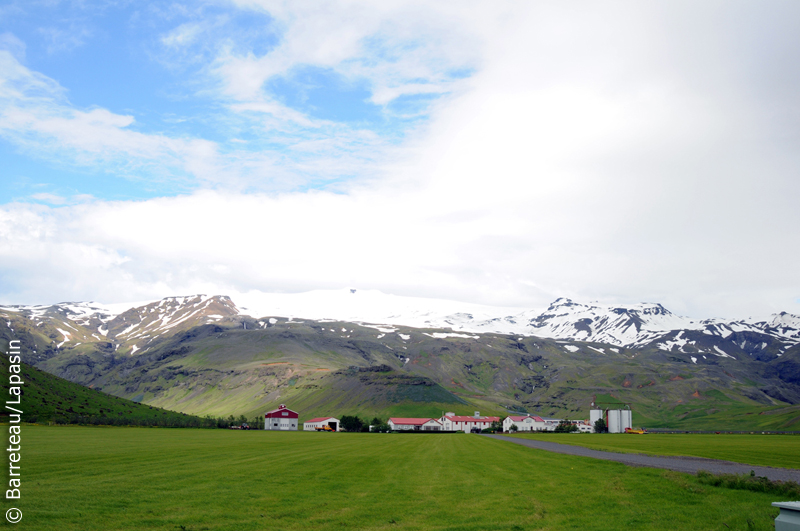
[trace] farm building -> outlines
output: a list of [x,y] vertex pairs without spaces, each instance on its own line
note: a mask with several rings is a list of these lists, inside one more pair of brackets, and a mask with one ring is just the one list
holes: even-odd
[[546,419],[548,418],[544,419],[545,425],[544,431],[554,431],[556,428],[560,423],[562,419]]
[[283,404],[281,404],[278,409],[270,411],[265,414],[265,430],[282,430],[280,431],[294,430],[298,430],[298,413],[289,409]]
[[503,422],[503,431],[507,432],[511,430],[511,425],[516,426],[517,431],[547,431],[547,425],[541,417],[529,415],[523,416],[508,416]]
[[428,418],[390,418],[388,424],[391,430],[396,431],[439,431],[443,430],[441,422],[436,419]]
[[322,428],[326,426],[330,427],[333,431],[340,431],[340,423],[339,419],[332,417],[322,417],[320,418],[316,418],[305,421],[303,425],[304,427],[304,431],[314,431]]
[[449,431],[462,431],[469,433],[473,430],[480,430],[489,428],[493,422],[500,422],[500,417],[482,417],[477,410],[473,416],[458,416],[451,412],[447,412],[440,420],[444,430]]
[[632,412],[629,405],[626,404],[618,409],[602,409],[593,405],[590,414],[590,423],[593,425],[598,419],[604,419],[609,433],[624,433],[626,428],[632,428]]

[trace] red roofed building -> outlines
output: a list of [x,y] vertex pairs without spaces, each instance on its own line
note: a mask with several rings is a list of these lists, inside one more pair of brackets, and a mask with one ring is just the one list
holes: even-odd
[[315,431],[322,428],[326,426],[330,427],[334,431],[340,431],[340,420],[336,418],[330,417],[322,417],[308,420],[303,423],[304,427],[304,431]]
[[265,430],[282,430],[280,431],[294,430],[298,430],[298,413],[289,409],[283,404],[281,404],[278,409],[270,411],[265,414]]
[[416,431],[442,431],[442,425],[440,421],[430,418],[390,418],[388,424],[393,431],[407,431],[411,430]]
[[516,426],[516,431],[548,431],[548,426],[545,420],[540,417],[531,415],[517,416],[507,416],[503,423],[503,431],[507,432],[511,431],[511,425]]
[[500,422],[500,417],[483,417],[476,411],[474,416],[458,416],[451,412],[447,412],[440,420],[444,430],[449,431],[463,431],[470,434],[473,430],[480,430],[489,428],[493,422]]

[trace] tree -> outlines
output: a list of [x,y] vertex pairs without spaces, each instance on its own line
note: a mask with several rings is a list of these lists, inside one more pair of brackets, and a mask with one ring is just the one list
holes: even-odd
[[509,431],[512,432],[517,432],[518,430],[518,426],[514,423],[509,427]]
[[387,433],[391,431],[389,425],[379,418],[375,416],[370,423],[372,427],[372,432],[377,433]]
[[578,427],[570,422],[566,420],[561,420],[557,426],[554,431],[558,433],[568,433],[578,431]]
[[596,433],[606,433],[607,431],[607,426],[605,420],[603,418],[597,419],[594,424],[594,429]]
[[359,432],[364,424],[362,420],[357,416],[351,416],[345,415],[341,417],[340,422],[341,427],[348,432]]

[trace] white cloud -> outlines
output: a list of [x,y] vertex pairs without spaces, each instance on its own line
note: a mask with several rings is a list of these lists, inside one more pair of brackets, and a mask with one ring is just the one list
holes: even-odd
[[[245,194],[204,189],[185,196],[133,202],[92,202],[56,208],[36,205],[7,205],[0,210],[0,268],[12,281],[0,295],[8,302],[46,302],[58,299],[137,300],[180,293],[291,290],[349,286],[502,305],[541,307],[559,296],[614,302],[658,301],[677,312],[697,316],[735,316],[783,310],[797,312],[800,210],[794,205],[800,193],[798,141],[797,73],[796,13],[773,11],[774,25],[763,21],[758,5],[722,15],[709,7],[672,3],[647,6],[581,4],[575,12],[559,4],[537,4],[491,17],[483,4],[458,11],[453,4],[424,9],[414,4],[336,4],[317,12],[305,4],[250,2],[247,6],[263,6],[287,29],[280,47],[264,55],[224,52],[215,64],[235,111],[261,121],[264,135],[246,143],[281,142],[268,156],[197,140],[136,133],[134,119],[99,109],[71,110],[52,81],[14,66],[0,93],[12,99],[23,93],[16,79],[45,94],[45,113],[20,107],[32,117],[14,123],[92,158],[118,152],[136,159],[167,161],[210,182],[262,176],[274,183],[339,175],[377,176],[341,186],[339,193],[295,191]],[[273,101],[262,90],[264,81],[299,64],[327,65],[346,75],[372,78],[374,101],[384,102],[420,87],[416,75],[452,94],[432,105],[430,123],[417,126],[405,144],[393,150],[372,133],[310,118]],[[741,42],[758,43],[757,56],[780,60],[769,70],[756,60],[742,61]],[[436,73],[467,65],[477,70],[462,81]],[[418,34],[430,47],[401,48]],[[414,8],[433,16],[417,27]],[[372,53],[382,47],[396,54],[385,60]],[[81,138],[66,138],[68,127],[79,127]]]
[[[271,109],[272,118],[253,125],[255,141],[246,146],[234,139],[226,146],[203,138],[179,137],[137,131],[135,117],[115,113],[103,108],[77,109],[65,98],[66,91],[57,82],[22,65],[8,52],[0,50],[0,135],[36,158],[45,158],[55,163],[104,168],[119,177],[148,181],[173,182],[184,189],[223,186],[228,189],[288,190],[337,179],[363,176],[367,165],[387,146],[371,131],[355,129],[328,121],[312,121],[285,107]],[[256,114],[265,111],[263,105],[249,104],[236,110]],[[287,123],[297,121],[301,127]]]
[[23,60],[26,53],[26,44],[10,32],[6,32],[1,34],[0,35],[0,49],[6,50],[19,60]]
[[166,34],[162,36],[161,41],[162,44],[168,47],[183,47],[194,44],[204,29],[202,25],[198,23],[183,23]]
[[304,66],[330,68],[349,79],[365,79],[370,83],[373,103],[383,105],[403,95],[448,93],[456,88],[461,78],[454,72],[477,67],[481,60],[482,42],[497,23],[497,19],[510,9],[507,3],[482,4],[459,2],[328,2],[323,5],[316,3],[261,0],[242,0],[234,2],[242,8],[267,12],[274,20],[275,26],[280,29],[281,39],[276,47],[261,55],[237,52],[231,46],[218,56],[214,70],[223,83],[224,93],[235,101],[261,101],[264,97],[263,85],[270,79],[291,74],[293,69]]
[[193,171],[198,179],[214,182],[216,147],[213,143],[202,139],[178,139],[156,134],[145,134],[130,129],[135,121],[133,116],[119,115],[102,108],[97,108],[84,111],[72,107],[66,99],[64,89],[52,80],[23,66],[8,52],[0,50],[0,135],[29,152],[56,160],[70,157],[75,163],[83,165],[112,164],[125,175],[125,166],[133,167],[163,165],[181,171]]
[[91,37],[91,31],[87,28],[72,24],[68,29],[52,27],[40,28],[39,32],[47,43],[46,47],[48,54],[53,54],[71,51],[84,45],[89,37]]
[[55,194],[47,193],[37,193],[30,196],[35,200],[40,201],[54,205],[62,205],[67,203],[67,199],[61,196]]

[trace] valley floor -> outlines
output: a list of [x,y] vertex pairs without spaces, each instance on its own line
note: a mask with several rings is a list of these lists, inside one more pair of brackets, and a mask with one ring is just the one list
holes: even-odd
[[769,505],[776,499],[767,494],[701,485],[694,476],[662,470],[628,467],[618,463],[538,451],[481,436],[465,434],[366,434],[139,428],[50,427],[23,425],[22,499],[12,505],[22,510],[24,529],[105,530],[342,529],[588,529],[773,529],[778,510]]
[[796,469],[800,469],[800,435],[710,434],[651,434],[641,435],[619,434],[550,434],[518,433],[510,436],[514,438],[543,441],[565,445],[575,445],[606,452],[635,453],[660,456],[681,456],[728,461],[747,465]]
[[531,448],[540,449],[563,454],[587,457],[597,459],[613,461],[632,466],[642,466],[695,474],[700,471],[704,471],[714,474],[754,475],[767,478],[772,481],[791,481],[800,484],[800,470],[788,468],[777,468],[749,465],[723,460],[676,455],[668,457],[642,453],[622,453],[589,449],[582,445],[560,443],[523,437],[511,437],[500,435],[486,435],[486,437],[503,440]]

